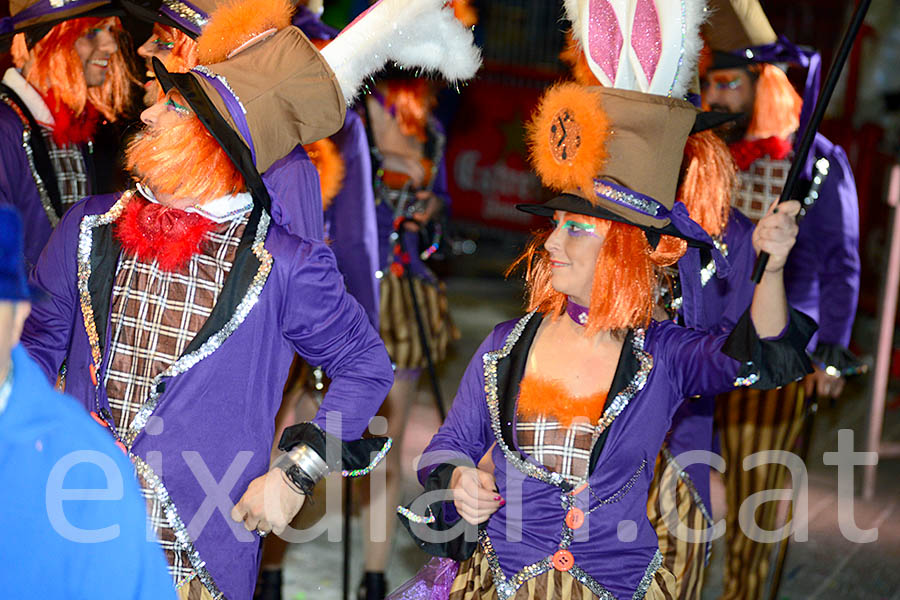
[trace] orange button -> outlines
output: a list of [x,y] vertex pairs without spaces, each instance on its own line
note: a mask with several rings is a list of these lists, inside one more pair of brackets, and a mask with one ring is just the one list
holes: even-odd
[[91,410],[90,414],[93,419],[99,424],[103,427],[105,428],[108,426],[107,422],[102,419],[96,412],[92,411]]
[[89,367],[90,376],[92,382],[95,387],[98,385],[97,373],[95,365],[92,362]]
[[560,549],[552,556],[551,562],[555,569],[565,572],[571,569],[574,565],[574,557],[568,550]]
[[128,452],[125,446],[121,441],[117,440],[116,439],[115,444],[123,453],[127,455],[129,453]]
[[583,511],[573,506],[566,515],[565,522],[568,527],[574,530],[580,528],[584,524],[585,516]]

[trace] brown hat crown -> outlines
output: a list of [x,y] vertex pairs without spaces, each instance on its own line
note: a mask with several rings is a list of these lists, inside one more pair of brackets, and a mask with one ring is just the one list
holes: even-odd
[[572,83],[555,86],[543,98],[529,129],[532,158],[537,172],[545,185],[555,190],[576,195],[638,225],[663,228],[670,222],[666,216],[657,217],[656,203],[669,210],[674,205],[684,146],[695,120],[697,109],[688,102],[672,98],[613,88],[587,87]]

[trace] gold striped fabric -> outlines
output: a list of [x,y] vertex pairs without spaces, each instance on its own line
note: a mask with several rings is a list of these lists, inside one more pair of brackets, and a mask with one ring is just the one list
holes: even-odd
[[[408,282],[405,276],[399,277],[386,269],[380,285],[380,334],[389,354],[397,369],[413,369],[426,367],[426,361],[417,324]],[[412,278],[420,313],[425,326],[426,336],[433,361],[437,364],[445,357],[449,343],[459,337],[459,333],[451,321],[444,283],[432,284],[417,277]]]
[[[594,600],[598,598],[589,589],[567,573],[553,569],[530,579],[521,586],[512,600]],[[489,564],[480,546],[473,556],[460,564],[458,573],[452,585],[448,600],[494,600],[498,598]],[[676,600],[672,592],[675,587],[675,577],[663,566],[658,569],[643,600]]]
[[195,578],[177,590],[177,596],[178,600],[213,600],[212,596],[199,579]]
[[[663,564],[674,576],[674,586],[671,597],[680,600],[700,600],[706,561],[706,543],[678,539],[669,528],[663,516],[668,511],[675,510],[680,523],[693,530],[703,530],[709,526],[688,485],[681,479],[677,468],[666,468],[669,464],[662,451],[657,458],[653,480],[650,487],[647,507],[649,520],[654,526],[658,537],[659,549],[663,557]],[[660,490],[671,490],[675,489],[675,497],[671,499],[660,498]]]
[[[759,491],[783,488],[788,471],[785,466],[777,464],[764,465],[745,471],[742,463],[746,456],[765,450],[783,450],[794,451],[803,427],[805,408],[804,392],[801,383],[793,383],[778,390],[762,391],[742,388],[717,399],[717,419],[722,440],[722,453],[726,463],[724,476],[727,506],[726,527],[726,555],[723,600],[754,600],[761,597],[766,581],[773,544],[757,543],[743,535],[738,520],[739,509],[744,500]],[[763,531],[777,529],[778,502],[766,502],[756,510],[756,522]]]

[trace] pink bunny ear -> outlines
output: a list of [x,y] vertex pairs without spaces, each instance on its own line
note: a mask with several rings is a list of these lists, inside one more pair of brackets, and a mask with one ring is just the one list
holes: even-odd
[[631,43],[648,83],[652,82],[660,59],[662,48],[661,32],[658,13],[653,0],[637,0],[635,8],[635,14],[632,28]]
[[593,60],[603,71],[607,76],[610,82],[615,83],[623,41],[619,23],[613,8],[608,0],[590,0],[589,7],[588,42],[587,47]]

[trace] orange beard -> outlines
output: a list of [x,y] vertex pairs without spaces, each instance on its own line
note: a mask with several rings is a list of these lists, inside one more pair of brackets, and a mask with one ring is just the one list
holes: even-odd
[[181,119],[176,125],[166,128],[147,127],[126,149],[126,167],[143,184],[150,188],[158,197],[165,196],[175,197],[170,201],[160,201],[173,208],[184,209],[194,205],[202,205],[221,196],[245,192],[246,186],[243,177],[220,146],[195,115]]

